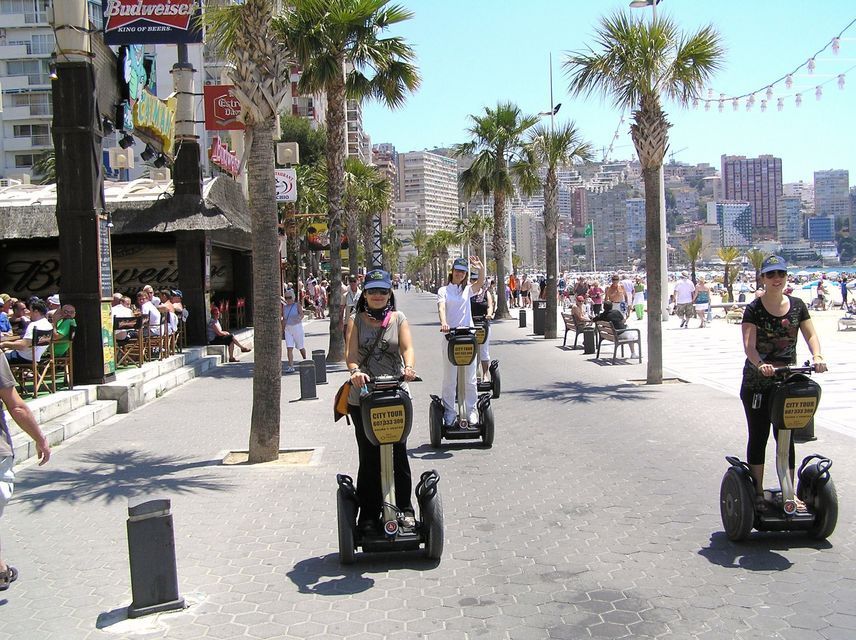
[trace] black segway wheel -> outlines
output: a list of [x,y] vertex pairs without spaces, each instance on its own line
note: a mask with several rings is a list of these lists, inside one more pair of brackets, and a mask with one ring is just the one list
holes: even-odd
[[833,482],[830,477],[827,482],[820,487],[814,497],[814,507],[815,521],[808,533],[813,538],[821,540],[828,538],[833,532],[837,524],[838,514],[838,504],[837,493]]
[[443,408],[436,403],[432,401],[429,410],[429,439],[431,447],[435,448],[439,448],[442,442]]
[[427,495],[421,506],[422,526],[424,530],[425,542],[425,553],[427,558],[437,560],[441,558],[444,546],[444,520],[441,496],[438,489],[428,496]]
[[741,471],[731,466],[726,472],[721,483],[720,500],[721,519],[727,536],[731,541],[741,541],[747,538],[753,527],[755,515],[753,493]]
[[490,371],[491,375],[492,395],[492,399],[497,399],[500,397],[501,389],[501,377],[499,372],[498,365]]
[[494,418],[492,407],[488,404],[481,412],[481,435],[483,444],[487,447],[491,447],[493,443],[495,431]]
[[355,560],[355,538],[354,534],[357,509],[357,505],[352,497],[339,488],[337,492],[338,541],[339,543],[339,560],[341,564],[346,565],[353,564]]

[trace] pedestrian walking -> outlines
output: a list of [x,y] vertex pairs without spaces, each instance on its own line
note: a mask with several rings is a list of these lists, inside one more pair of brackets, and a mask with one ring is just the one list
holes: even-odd
[[[494,318],[494,300],[488,283],[481,290],[470,298],[471,312],[473,317],[483,317],[488,323]],[[487,380],[490,361],[490,352],[489,347],[490,333],[488,330],[485,341],[479,347],[479,360],[481,364],[482,374],[481,376],[482,380]],[[479,279],[479,271],[470,271],[470,283],[473,284]]]
[[682,271],[679,280],[676,284],[674,290],[676,306],[676,313],[681,320],[680,328],[687,328],[689,319],[695,316],[695,311],[693,303],[695,288],[686,271]]
[[633,306],[637,320],[641,320],[644,318],[645,296],[645,286],[642,280],[641,276],[637,276],[636,279],[633,290]]
[[285,370],[286,373],[295,373],[293,352],[296,347],[300,352],[303,359],[306,359],[307,355],[304,344],[305,336],[303,327],[304,311],[302,306],[295,298],[295,292],[291,289],[287,289],[284,294],[282,304],[282,318],[283,338],[286,343],[288,365]]
[[[0,399],[5,406],[8,413],[16,423],[35,443],[40,467],[49,461],[51,454],[50,445],[37,423],[33,413],[17,392],[16,385],[10,366],[5,358],[0,358]],[[0,410],[0,518],[2,518],[5,507],[12,496],[14,488],[14,453],[10,433],[3,414]],[[18,577],[18,570],[4,561],[0,547],[0,591],[6,591]]]
[[693,296],[693,303],[695,311],[700,321],[700,328],[705,328],[706,324],[706,317],[710,303],[710,289],[706,284],[703,276],[699,276]]

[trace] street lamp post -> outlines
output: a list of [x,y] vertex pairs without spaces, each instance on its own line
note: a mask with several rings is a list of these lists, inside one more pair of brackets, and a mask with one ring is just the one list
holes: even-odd
[[[668,308],[668,264],[666,211],[664,177],[662,161],[659,168],[659,219],[660,269],[662,316],[664,322],[669,319]],[[652,23],[657,21],[657,5],[664,0],[633,0],[629,4],[630,8],[646,8],[650,6],[652,10]]]

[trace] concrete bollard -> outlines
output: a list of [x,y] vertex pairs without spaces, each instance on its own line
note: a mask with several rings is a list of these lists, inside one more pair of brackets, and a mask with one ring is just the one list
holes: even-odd
[[302,360],[297,366],[300,379],[300,400],[312,400],[317,399],[316,391],[315,366],[314,362],[309,360]]
[[139,498],[128,501],[128,513],[127,528],[132,595],[132,603],[128,608],[128,618],[135,618],[153,613],[185,608],[184,599],[179,596],[178,589],[173,520],[170,511],[171,503],[170,499],[152,499]]
[[519,328],[525,328],[527,325],[526,317],[526,313],[525,309],[520,309],[519,312]]
[[315,368],[315,376],[316,384],[327,384],[326,367],[326,357],[324,349],[320,350],[312,350],[312,358]]

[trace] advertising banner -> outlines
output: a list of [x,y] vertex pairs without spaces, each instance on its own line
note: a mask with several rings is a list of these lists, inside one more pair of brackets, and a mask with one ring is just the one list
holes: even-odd
[[107,45],[201,43],[203,34],[198,24],[202,14],[202,3],[198,0],[102,0],[102,5],[104,20],[104,40]]
[[[315,221],[310,224],[307,230],[306,240],[307,248],[311,251],[322,251],[330,249],[330,241],[328,227],[326,221]],[[343,232],[341,236],[341,245],[340,249],[344,252],[348,247],[348,236]]]
[[233,85],[207,85],[203,87],[204,95],[205,128],[212,131],[225,130],[245,130],[244,123],[237,121],[242,109],[240,103],[231,93]]
[[230,175],[236,177],[240,171],[240,160],[236,154],[229,150],[228,146],[221,142],[220,137],[213,137],[212,144],[209,150],[209,157],[211,162]]
[[297,197],[296,170],[292,168],[275,168],[276,188],[276,202],[297,202]]

